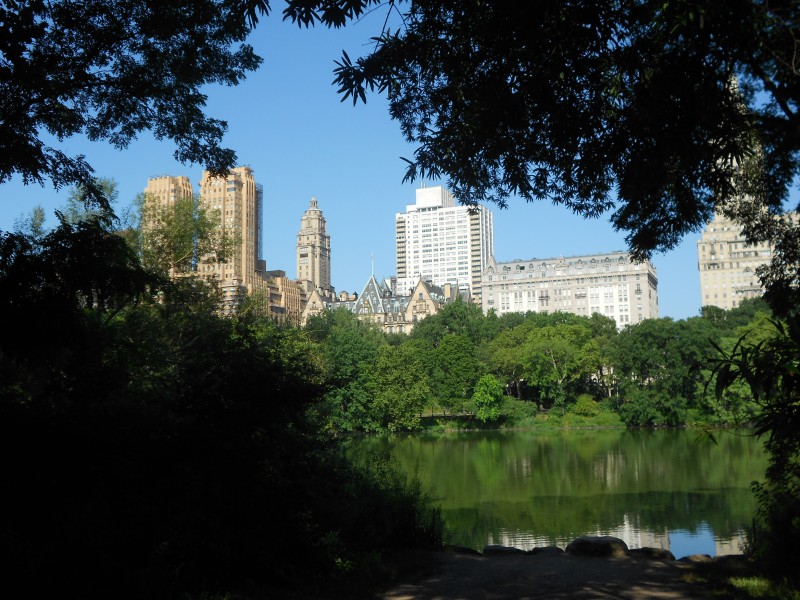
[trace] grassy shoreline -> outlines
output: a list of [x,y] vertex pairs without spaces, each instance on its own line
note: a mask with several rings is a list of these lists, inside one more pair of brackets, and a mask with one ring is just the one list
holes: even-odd
[[[473,414],[468,413],[452,414],[422,414],[417,432],[428,433],[460,431],[535,430],[598,429],[615,429],[638,428],[625,423],[619,413],[602,407],[593,414],[580,414],[567,410],[561,415],[557,409],[539,410],[535,403],[510,399],[504,399],[501,415],[496,421],[482,422]],[[654,425],[647,428],[680,428],[714,430],[747,427],[749,423],[733,422],[713,422],[699,415],[680,425]]]

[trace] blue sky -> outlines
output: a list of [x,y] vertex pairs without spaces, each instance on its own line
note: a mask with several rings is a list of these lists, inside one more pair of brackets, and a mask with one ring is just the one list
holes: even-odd
[[[369,96],[366,105],[340,101],[332,82],[334,63],[344,48],[353,58],[366,50],[364,43],[379,32],[385,15],[376,13],[343,30],[302,30],[281,21],[281,5],[275,2],[276,12],[259,24],[249,41],[265,62],[237,88],[209,87],[207,113],[229,122],[225,145],[236,150],[239,164],[251,165],[264,189],[264,255],[269,269],[284,269],[289,277],[296,277],[295,246],[301,216],[314,195],[327,220],[332,248],[332,281],[337,290],[360,291],[371,273],[371,256],[376,277],[389,276],[395,273],[394,215],[413,202],[418,182],[402,184],[405,163],[399,157],[413,157],[413,148],[403,140],[398,124],[389,118],[386,102],[377,95]],[[530,203],[512,200],[504,211],[493,207],[495,230],[495,255],[498,261],[575,255],[625,249],[624,234],[615,232],[606,219],[586,220],[548,202]],[[165,174],[189,176],[195,186],[199,181],[203,166],[176,163],[171,142],[158,142],[146,133],[123,151],[77,138],[66,140],[60,147],[70,154],[84,153],[98,176],[114,178],[119,183],[120,205],[127,204],[146,187],[148,177]],[[680,319],[697,315],[701,304],[696,249],[697,234],[687,236],[677,249],[653,256],[659,279],[660,315]],[[0,186],[0,230],[9,230],[15,221],[39,203],[47,210],[49,224],[56,222],[51,211],[66,202],[66,189],[56,194],[51,187],[25,186],[17,179]]]

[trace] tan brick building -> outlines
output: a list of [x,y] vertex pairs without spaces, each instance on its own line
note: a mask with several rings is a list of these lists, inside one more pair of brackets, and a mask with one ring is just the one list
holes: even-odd
[[214,263],[202,266],[202,274],[209,277],[215,277],[223,288],[234,287],[241,287],[248,291],[257,285],[257,267],[261,261],[261,220],[263,196],[262,186],[256,183],[253,170],[248,166],[233,168],[227,177],[214,177],[208,172],[204,170],[200,184],[200,201],[207,210],[216,211],[227,234],[238,241],[227,261],[223,263]]
[[[251,294],[256,305],[266,314],[277,321],[299,324],[306,296],[305,288],[298,282],[287,278],[285,272],[280,270],[266,271],[266,264],[261,255],[262,247],[263,187],[256,183],[253,170],[248,166],[233,168],[226,177],[214,177],[204,171],[200,184],[200,203],[209,213],[218,215],[220,227],[236,242],[227,261],[200,263],[193,274],[218,282],[223,296],[223,312],[232,313],[246,295]],[[166,206],[180,198],[192,198],[192,187],[188,177],[160,176],[149,179],[145,193],[158,199],[159,205]],[[147,235],[147,223],[143,223],[143,234]]]
[[156,177],[150,178],[144,191],[147,196],[157,198],[160,205],[165,206],[172,204],[177,200],[183,198],[193,198],[193,189],[189,178],[185,176],[178,176],[162,175]]
[[[160,237],[164,235],[161,219],[176,203],[183,201],[192,202],[194,197],[192,186],[188,176],[176,176],[162,175],[150,178],[144,190],[143,221],[141,225],[143,238],[142,243],[144,248],[149,246],[158,247]],[[177,268],[173,263],[169,268],[169,277],[175,277],[187,274],[183,269]]]
[[701,292],[701,306],[713,305],[727,310],[737,307],[743,300],[761,296],[764,290],[756,273],[757,267],[771,262],[772,250],[768,244],[748,245],[741,232],[741,226],[719,214],[706,226],[697,242],[698,264]]

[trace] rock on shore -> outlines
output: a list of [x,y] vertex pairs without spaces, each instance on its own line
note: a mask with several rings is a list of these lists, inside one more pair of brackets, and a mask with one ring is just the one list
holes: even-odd
[[449,547],[442,552],[433,552],[427,557],[419,557],[425,564],[416,577],[408,576],[378,597],[384,600],[470,600],[606,599],[611,597],[623,600],[643,600],[653,598],[676,600],[707,598],[707,590],[697,583],[696,569],[706,561],[716,560],[706,556],[676,560],[670,551],[654,548],[629,549],[623,540],[608,536],[583,536],[572,541],[565,550],[555,547],[535,548],[529,551],[498,545],[487,546],[482,553],[467,548]]

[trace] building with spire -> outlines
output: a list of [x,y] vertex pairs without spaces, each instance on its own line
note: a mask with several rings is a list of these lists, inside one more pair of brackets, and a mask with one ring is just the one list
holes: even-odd
[[326,221],[315,197],[312,197],[308,208],[302,216],[300,230],[297,235],[297,280],[312,282],[314,288],[325,290],[332,290],[331,281],[331,250],[330,237],[326,231]]

